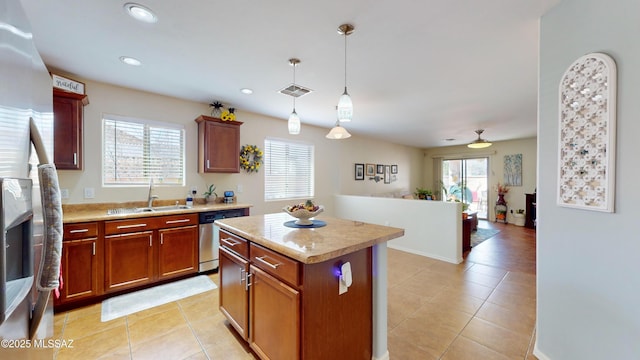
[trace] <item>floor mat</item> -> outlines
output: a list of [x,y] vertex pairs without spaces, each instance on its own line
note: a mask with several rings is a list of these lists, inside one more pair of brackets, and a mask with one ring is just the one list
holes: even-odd
[[106,299],[102,303],[101,321],[105,322],[137,312],[151,308],[217,288],[214,282],[208,277],[204,275],[198,276],[165,284],[142,290]]
[[474,247],[478,245],[484,241],[494,236],[500,232],[500,230],[492,229],[478,228],[477,230],[471,233],[471,246]]

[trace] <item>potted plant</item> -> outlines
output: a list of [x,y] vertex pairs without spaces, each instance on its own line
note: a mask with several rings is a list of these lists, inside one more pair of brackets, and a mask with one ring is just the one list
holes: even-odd
[[216,197],[217,199],[217,195],[215,192],[216,186],[213,184],[209,185],[209,186],[207,191],[203,193],[205,200],[206,203],[215,203]]
[[419,199],[426,200],[433,200],[433,194],[431,190],[417,187],[415,193],[414,191],[414,195]]

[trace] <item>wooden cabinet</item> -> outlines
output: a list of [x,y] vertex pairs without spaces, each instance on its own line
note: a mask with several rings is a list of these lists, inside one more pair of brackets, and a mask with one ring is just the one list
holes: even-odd
[[195,120],[198,124],[198,169],[200,173],[238,173],[240,169],[239,164],[240,140],[240,127],[243,122],[235,121],[223,121],[219,119],[202,115]]
[[99,270],[100,263],[99,258],[101,254],[100,249],[101,244],[99,226],[97,222],[86,223],[65,224],[63,229],[62,266],[62,277],[64,280],[64,285],[61,290],[61,297],[55,300],[56,305],[72,302],[89,298],[100,295],[102,291],[98,278],[101,273]]
[[112,292],[136,287],[174,277],[196,273],[198,269],[198,214],[185,214],[122,220],[105,221],[105,292]]
[[54,139],[54,148],[53,155],[56,168],[60,170],[82,170],[83,164],[82,152],[83,150],[83,107],[88,101],[86,95],[79,94],[53,89]]
[[250,336],[249,343],[251,348],[263,359],[298,359],[300,352],[300,292],[251,264],[250,309]]
[[537,208],[536,199],[536,193],[531,194],[525,194],[525,227],[530,228],[535,228],[535,222],[537,214],[536,213]]
[[[371,247],[319,263],[303,264],[279,253],[220,229],[220,309],[234,327],[261,359],[334,359],[338,353],[340,358],[351,359],[372,359],[372,268]],[[346,293],[339,294],[339,279],[336,275],[336,269],[346,262],[351,264],[353,282]]]
[[246,276],[248,269],[248,261],[222,246],[219,251],[219,258],[220,262],[219,266],[220,288],[219,307],[222,313],[226,316],[230,323],[244,340],[248,340],[248,301],[249,297],[248,286],[246,280]]
[[198,254],[198,228],[196,224],[190,226],[158,230],[160,243],[158,258],[158,275],[159,279],[165,279],[191,273],[197,272],[199,263]]
[[128,233],[105,236],[105,290],[109,291],[122,290],[147,284],[153,281],[153,231],[141,231],[143,232]]

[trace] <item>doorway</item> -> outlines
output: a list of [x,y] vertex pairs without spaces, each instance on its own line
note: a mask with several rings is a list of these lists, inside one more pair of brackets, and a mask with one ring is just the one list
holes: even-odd
[[488,157],[481,158],[451,159],[442,161],[442,184],[443,192],[447,195],[442,199],[445,201],[450,200],[459,201],[467,205],[469,210],[477,213],[478,218],[483,219],[488,219]]

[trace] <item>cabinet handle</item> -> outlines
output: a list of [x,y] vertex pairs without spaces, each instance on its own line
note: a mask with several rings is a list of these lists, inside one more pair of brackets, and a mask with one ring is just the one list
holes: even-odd
[[245,270],[241,268],[240,271],[240,284],[242,285],[244,283],[245,279],[244,275],[245,271]]
[[94,241],[92,244],[92,255],[95,256],[96,254],[96,244]]
[[73,164],[76,165],[77,165],[77,154],[75,151],[73,154]]
[[148,225],[144,223],[140,223],[142,224],[123,225],[121,225],[117,226],[117,229],[125,229],[141,227],[145,227]]
[[70,232],[71,234],[76,233],[84,233],[89,231],[89,229],[78,229],[74,230],[70,230]]
[[163,241],[164,235],[163,233],[161,234],[160,235],[160,244],[163,245]]
[[250,279],[252,275],[250,272],[246,272],[246,278],[245,287],[245,291],[248,291],[250,286],[252,285],[250,281]]
[[210,167],[209,163],[210,164],[209,160],[208,159],[206,162],[207,165],[206,166],[208,170]]
[[229,238],[224,238],[220,240],[227,245],[233,247],[240,244],[240,242],[236,241],[230,241],[233,239]]
[[149,237],[149,247],[152,247],[152,237]]
[[171,220],[165,221],[165,224],[170,224],[181,223],[188,222],[191,220],[187,219],[180,219],[178,220]]
[[283,264],[273,264],[265,260],[265,258],[268,256],[263,256],[261,257],[255,257],[255,259],[264,264],[272,268],[273,269],[277,269],[278,267],[279,266]]

